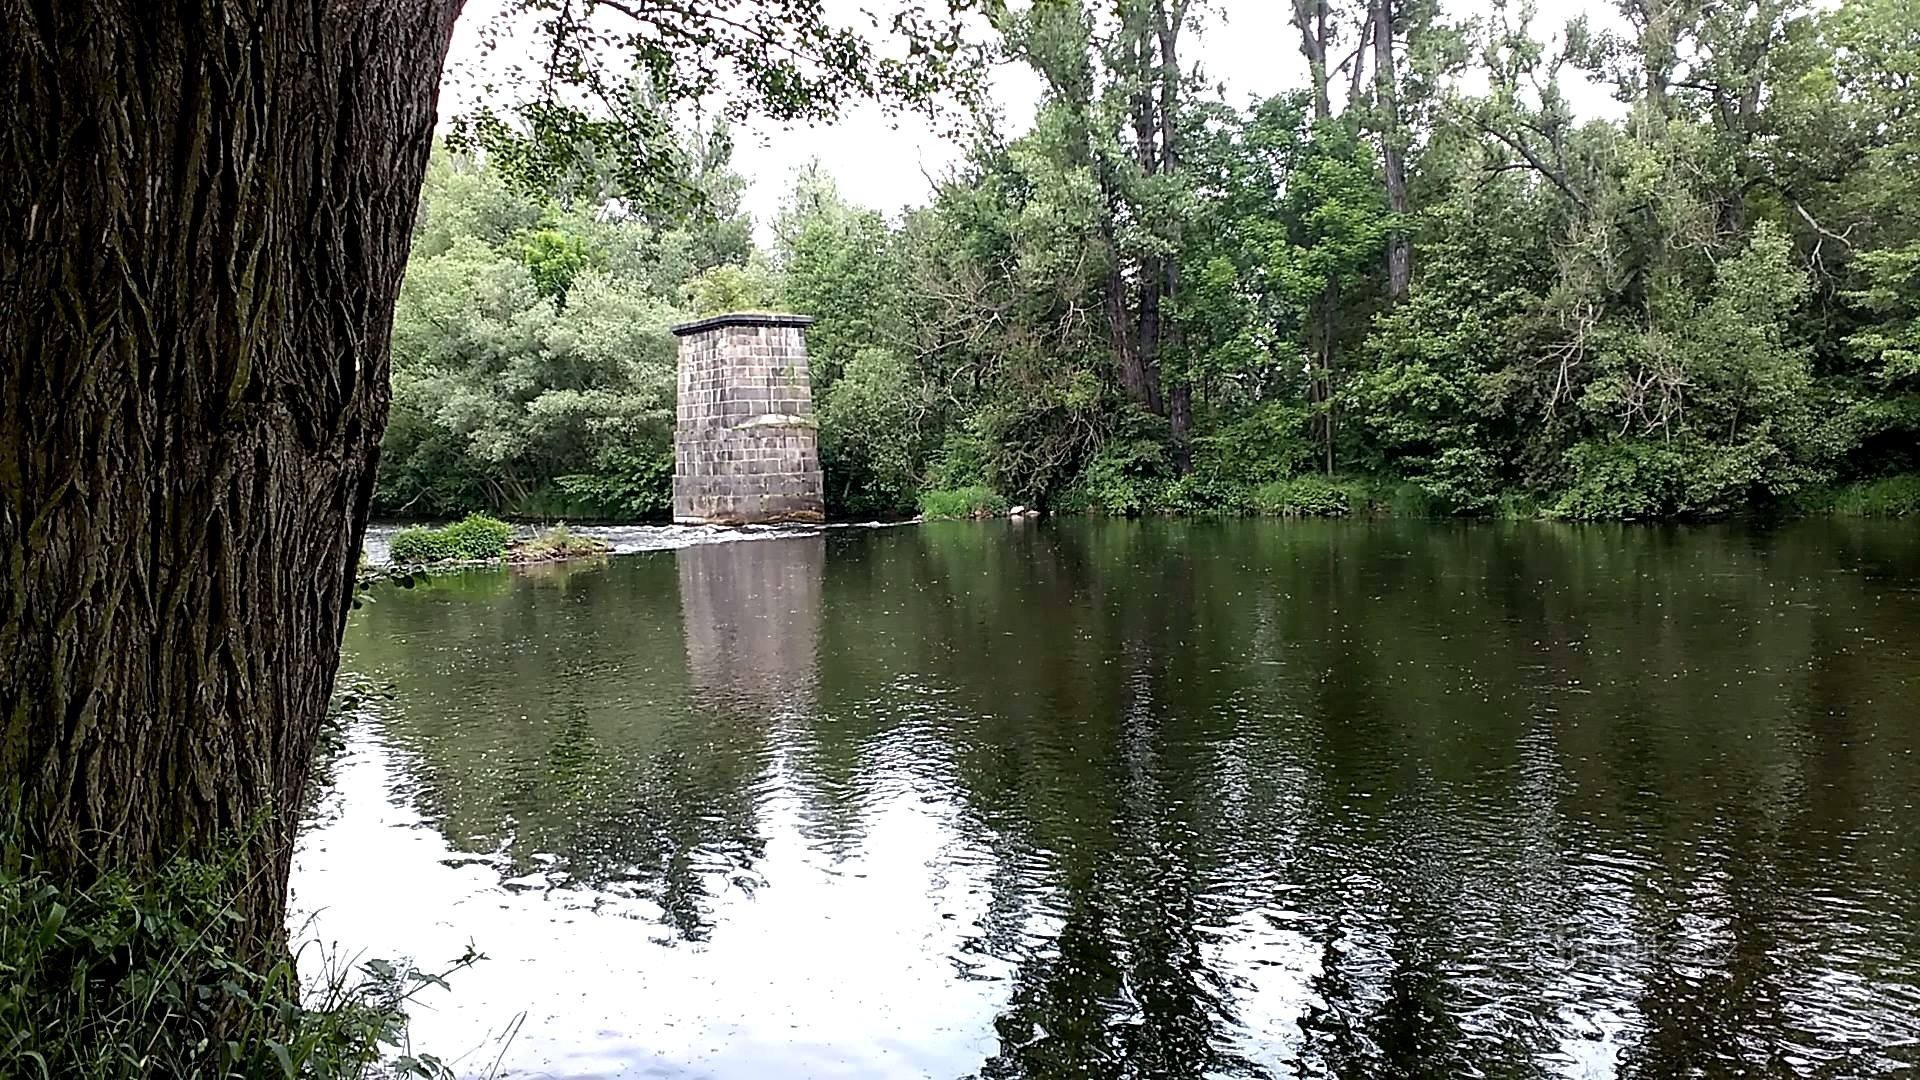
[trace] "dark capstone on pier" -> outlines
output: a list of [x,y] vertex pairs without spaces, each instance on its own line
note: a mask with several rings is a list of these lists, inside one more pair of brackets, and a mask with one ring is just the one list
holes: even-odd
[[767,312],[738,312],[711,317],[672,328],[679,338],[677,419],[675,433],[674,520],[681,523],[743,524],[823,521],[824,506],[804,331],[811,317]]

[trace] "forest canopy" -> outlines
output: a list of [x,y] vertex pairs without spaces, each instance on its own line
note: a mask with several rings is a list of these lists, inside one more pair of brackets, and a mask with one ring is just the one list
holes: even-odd
[[[618,170],[536,189],[483,155],[435,155],[394,334],[394,411],[382,458],[378,510],[425,517],[475,510],[640,520],[665,514],[670,477],[674,321],[727,308],[776,306],[817,316],[809,338],[830,510],[840,516],[907,515],[924,506],[1038,504],[1062,511],[1327,514],[1376,511],[1596,519],[1703,519],[1750,511],[1824,509],[1903,514],[1920,508],[1920,10],[1899,0],[1745,4],[1621,0],[1622,31],[1540,27],[1521,9],[1450,22],[1430,0],[1295,0],[1293,29],[1310,74],[1297,91],[1240,106],[1209,86],[1197,8],[1170,0],[1121,0],[1113,6],[1041,3],[995,17],[995,56],[1031,68],[1047,87],[1030,129],[1014,136],[987,119],[924,205],[893,218],[848,203],[818,169],[797,177],[763,251],[741,209],[724,127],[679,131],[675,186],[700,197],[652,209],[617,196]],[[1606,86],[1621,105],[1609,119],[1578,115],[1564,91],[1576,79]]]

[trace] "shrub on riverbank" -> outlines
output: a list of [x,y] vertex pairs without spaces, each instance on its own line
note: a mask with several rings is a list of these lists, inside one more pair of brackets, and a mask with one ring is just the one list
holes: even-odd
[[1899,517],[1920,516],[1920,474],[1904,474],[1856,484],[1831,492],[1823,507],[1835,515],[1861,517]]
[[[443,985],[442,976],[372,960],[353,973],[334,967],[319,985],[301,986],[292,956],[261,971],[228,952],[215,929],[240,917],[232,903],[247,872],[236,855],[213,861],[178,859],[139,879],[118,871],[79,888],[45,873],[0,869],[0,1075],[20,1078],[170,1076],[294,1077],[337,1080],[370,1076],[376,1066],[393,1074],[428,1077],[452,1075],[435,1057],[409,1054],[381,1064],[383,1049],[403,1047],[407,1005],[426,985]],[[472,953],[453,966],[464,968],[479,958]]]
[[1304,517],[1337,517],[1368,510],[1368,501],[1356,485],[1340,485],[1319,476],[1304,476],[1260,485],[1252,491],[1250,503],[1256,513],[1271,516]]
[[975,485],[960,488],[927,490],[920,493],[918,502],[921,515],[930,519],[965,519],[991,517],[1005,514],[1012,506],[1003,496],[984,486]]
[[396,564],[410,565],[458,560],[475,561],[500,558],[505,554],[514,529],[507,523],[483,514],[471,514],[458,522],[441,528],[411,527],[396,533],[390,542],[390,558]]

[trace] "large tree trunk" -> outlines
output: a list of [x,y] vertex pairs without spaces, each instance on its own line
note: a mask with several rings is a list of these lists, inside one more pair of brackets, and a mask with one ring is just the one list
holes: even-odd
[[433,130],[439,76],[460,0],[0,0],[0,329],[0,824],[38,867],[82,879],[104,868],[138,868],[246,838],[252,871],[236,946],[258,958],[279,942],[298,801],[334,678],[388,405],[388,336]]

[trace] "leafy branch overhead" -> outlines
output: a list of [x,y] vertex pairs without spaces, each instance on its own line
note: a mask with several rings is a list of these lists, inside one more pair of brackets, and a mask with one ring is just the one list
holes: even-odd
[[982,100],[986,49],[969,37],[1000,0],[954,0],[931,6],[911,0],[878,11],[848,6],[839,20],[816,0],[510,0],[482,32],[487,56],[500,55],[503,42],[533,58],[513,65],[501,81],[486,80],[484,100],[453,117],[449,142],[456,149],[485,148],[510,176],[534,189],[551,190],[572,176],[600,175],[625,198],[667,202],[699,196],[675,181],[684,147],[674,133],[675,110],[688,106],[738,119],[753,115],[784,123],[832,120],[849,101],[872,100],[897,108],[931,111],[941,102],[969,107]]

